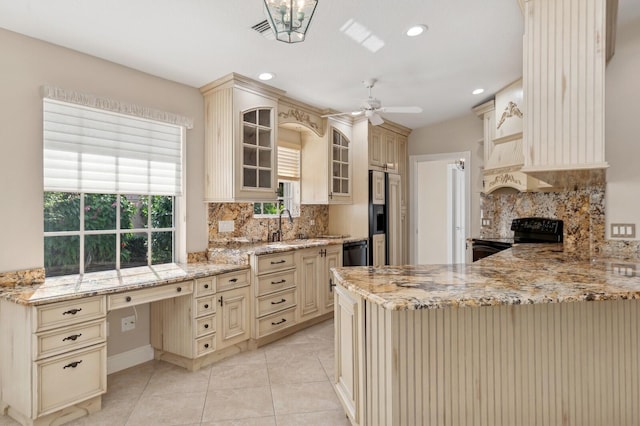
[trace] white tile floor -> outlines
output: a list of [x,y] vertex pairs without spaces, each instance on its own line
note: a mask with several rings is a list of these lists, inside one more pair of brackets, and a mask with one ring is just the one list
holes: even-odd
[[[254,351],[245,352],[193,373],[167,363],[154,361],[108,376],[108,393],[103,396],[102,411],[74,422],[70,425],[204,425],[297,425],[349,425],[332,385],[334,365],[333,321],[329,320]],[[18,425],[14,421],[5,416],[0,416],[0,426]]]

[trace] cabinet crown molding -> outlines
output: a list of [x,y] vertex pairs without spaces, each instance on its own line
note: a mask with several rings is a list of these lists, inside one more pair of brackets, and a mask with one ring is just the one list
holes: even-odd
[[266,84],[257,81],[237,73],[230,73],[200,88],[200,91],[203,95],[209,92],[229,87],[239,87],[252,92],[277,100],[283,97],[286,92]]

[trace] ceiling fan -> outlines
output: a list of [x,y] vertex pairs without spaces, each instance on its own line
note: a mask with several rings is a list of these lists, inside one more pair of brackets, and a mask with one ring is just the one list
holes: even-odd
[[415,106],[406,106],[384,107],[379,99],[372,97],[371,91],[377,80],[375,79],[369,79],[362,82],[369,91],[369,97],[361,103],[359,109],[351,112],[343,112],[324,115],[321,117],[329,117],[345,115],[359,116],[359,115],[363,114],[368,118],[372,125],[379,125],[385,123],[379,113],[422,113],[422,108]]

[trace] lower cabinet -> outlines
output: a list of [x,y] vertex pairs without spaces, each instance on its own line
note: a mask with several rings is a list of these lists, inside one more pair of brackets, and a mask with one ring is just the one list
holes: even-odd
[[0,413],[7,406],[8,414],[26,424],[37,422],[45,424],[62,419],[66,422],[100,409],[100,396],[107,390],[106,367],[106,303],[104,295],[38,306],[24,306],[8,301],[0,301],[0,346],[2,353],[0,360]]
[[250,335],[250,287],[245,287],[226,291],[218,293],[217,298],[219,306],[219,311],[217,315],[217,330],[216,349],[220,350],[235,344],[249,339]]
[[333,288],[330,278],[330,268],[342,266],[342,245],[329,245],[321,247],[304,249],[297,251],[296,255],[297,273],[299,318],[302,321],[333,311]]
[[385,234],[377,234],[372,236],[372,255],[373,259],[372,266],[377,266],[386,265],[386,239]]
[[355,298],[347,291],[340,287],[335,287],[335,303],[334,326],[336,331],[335,340],[335,388],[339,399],[352,424],[356,425],[361,423],[361,405],[360,400],[362,391],[359,374],[362,357],[361,338],[359,334],[361,329],[359,325],[361,304],[359,299]]

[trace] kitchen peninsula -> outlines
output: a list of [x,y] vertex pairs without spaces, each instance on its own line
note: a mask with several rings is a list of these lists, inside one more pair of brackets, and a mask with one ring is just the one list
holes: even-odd
[[593,259],[565,251],[562,244],[522,244],[470,265],[427,265],[421,266],[337,268],[332,271],[336,288],[336,389],[352,424],[525,425],[640,425],[640,303],[640,278],[636,277],[637,259]]

